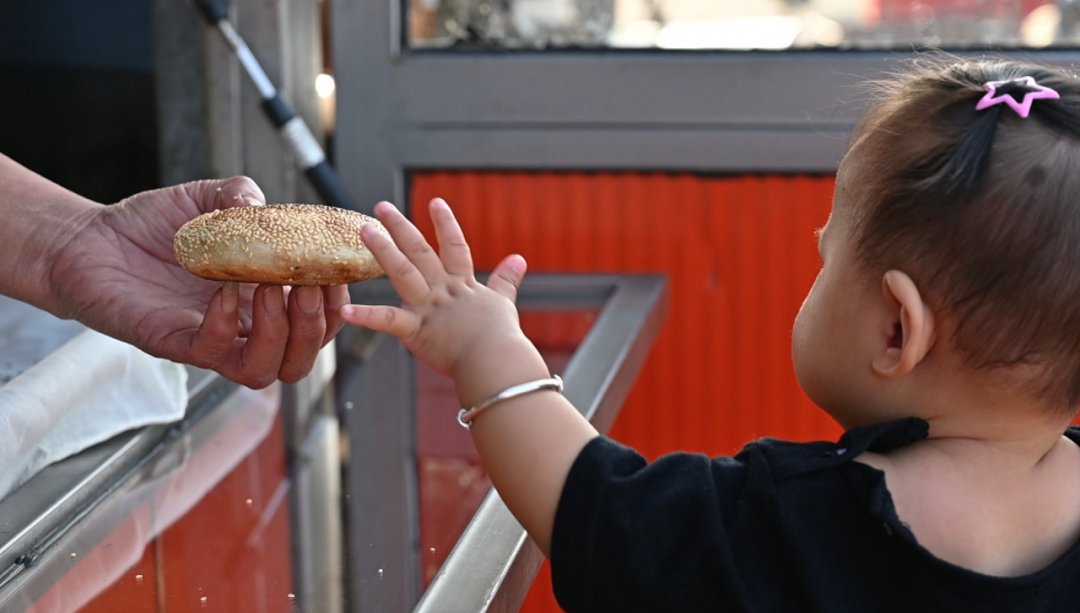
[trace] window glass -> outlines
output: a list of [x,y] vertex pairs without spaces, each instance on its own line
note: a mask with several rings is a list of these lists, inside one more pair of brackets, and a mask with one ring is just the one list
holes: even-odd
[[909,49],[914,45],[960,49],[991,46],[1035,48],[1072,45],[1080,41],[1080,0],[405,0],[408,8],[408,42],[412,48],[546,49],[579,48],[770,50],[838,48],[845,49]]

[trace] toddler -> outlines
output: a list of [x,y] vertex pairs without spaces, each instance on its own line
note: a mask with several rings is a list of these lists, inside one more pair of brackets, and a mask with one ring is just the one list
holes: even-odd
[[767,439],[750,443],[734,458],[674,452],[650,464],[634,451],[602,436],[560,395],[561,386],[520,328],[513,302],[526,265],[518,254],[502,260],[485,286],[475,280],[467,242],[445,201],[430,202],[439,252],[389,203],[375,207],[393,240],[370,231],[363,234],[403,301],[402,307],[348,305],[341,310],[345,321],[396,335],[419,358],[453,378],[467,424],[494,487],[551,562],[556,597],[568,611],[1080,611],[1080,430],[1069,427],[1080,405],[1080,79],[1060,69],[1009,61],[934,59],[879,85],[876,100],[856,129],[838,172],[832,215],[818,237],[823,266],[793,325],[793,361],[801,388],[846,429],[838,442],[793,443]]

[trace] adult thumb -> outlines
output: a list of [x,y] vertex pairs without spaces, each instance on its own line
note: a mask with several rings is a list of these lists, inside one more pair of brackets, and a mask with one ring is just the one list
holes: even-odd
[[265,204],[265,196],[260,188],[253,179],[245,176],[235,176],[229,178],[197,181],[187,184],[184,188],[201,210],[206,212],[218,209]]

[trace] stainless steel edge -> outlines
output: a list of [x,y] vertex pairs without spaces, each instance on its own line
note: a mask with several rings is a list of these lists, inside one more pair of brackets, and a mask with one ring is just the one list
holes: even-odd
[[170,442],[199,422],[216,404],[236,388],[235,384],[211,372],[188,368],[189,405],[185,418],[174,424],[148,427],[120,435],[73,457],[48,467],[6,498],[0,506],[0,530],[10,525],[17,529],[0,533],[0,610],[8,610],[5,604],[20,587],[22,575],[46,556],[54,545],[126,482],[164,453]]

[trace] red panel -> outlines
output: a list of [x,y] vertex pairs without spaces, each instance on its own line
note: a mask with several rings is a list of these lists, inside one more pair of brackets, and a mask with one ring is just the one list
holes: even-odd
[[[769,435],[795,439],[834,437],[838,432],[832,421],[809,403],[796,384],[790,361],[790,324],[819,267],[812,231],[826,220],[831,199],[832,177],[772,176],[710,177],[682,174],[434,172],[413,176],[413,207],[437,195],[447,198],[455,209],[471,241],[478,269],[491,269],[504,255],[517,251],[526,256],[532,272],[663,272],[669,276],[671,296],[670,317],[612,434],[652,457],[676,448],[716,454],[733,452],[754,437]],[[426,214],[416,217],[430,235]]]
[[149,507],[143,506],[133,511],[131,515],[90,550],[77,556],[73,551],[69,570],[28,609],[28,613],[43,613],[61,611],[79,611],[86,613],[121,611],[155,611],[157,606],[156,567],[152,549],[144,546],[146,527],[151,523]]
[[[840,428],[807,400],[798,388],[790,362],[790,328],[796,312],[819,267],[812,231],[826,222],[834,179],[814,176],[757,176],[711,177],[690,174],[636,173],[472,172],[421,172],[412,177],[411,205],[425,207],[423,215],[414,215],[430,237],[425,203],[435,195],[448,199],[462,223],[479,269],[490,269],[504,256],[515,251],[525,256],[533,272],[663,272],[669,276],[671,307],[663,330],[611,434],[652,457],[678,449],[730,455],[752,438],[771,436],[800,440],[836,438]],[[550,594],[538,594],[535,588],[525,610],[552,610]]]
[[117,581],[79,611],[83,613],[102,613],[118,611],[156,611],[158,598],[157,585],[157,572],[154,555],[154,548],[151,546],[146,548],[141,559]]
[[276,419],[274,428],[256,450],[239,464],[181,519],[159,537],[161,586],[165,613],[225,611],[232,613],[291,612],[293,590],[288,505],[288,482],[286,478],[284,442],[281,421]]

